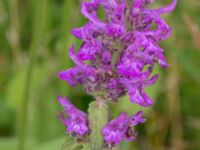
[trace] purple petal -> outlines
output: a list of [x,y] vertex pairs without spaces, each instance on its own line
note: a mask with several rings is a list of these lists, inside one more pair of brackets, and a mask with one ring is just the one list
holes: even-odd
[[165,13],[169,13],[173,11],[176,7],[177,3],[177,0],[173,0],[173,2],[167,6],[157,9],[153,10],[161,14]]
[[82,83],[83,79],[83,71],[81,70],[77,67],[73,68],[71,68],[65,71],[63,71],[59,72],[59,75],[58,75],[61,80],[64,80],[68,82],[68,84],[70,84],[72,86],[76,86],[77,83]]
[[79,49],[78,56],[81,60],[92,60],[94,59],[96,54],[100,53],[101,49],[100,50],[100,45],[96,44],[88,43],[86,43]]
[[66,97],[63,98],[62,96],[59,96],[57,97],[58,101],[62,107],[66,109],[70,109],[72,106],[68,98]]
[[83,28],[74,28],[73,30],[72,28],[71,34],[75,36],[77,38],[82,39],[83,37],[82,32]]
[[102,129],[102,133],[105,141],[110,144],[116,145],[120,143],[120,142],[126,138],[126,132],[128,128],[128,119],[126,113],[121,113],[118,118],[115,119],[111,121]]
[[79,110],[73,105],[70,102],[68,98],[62,98],[60,95],[58,98],[59,103],[64,107],[64,113],[63,111],[60,115],[60,118],[63,123],[65,126],[67,131],[65,132],[72,134],[80,135],[84,135],[88,133],[89,132],[88,121],[86,113],[83,112]]
[[106,24],[102,22],[97,18],[96,14],[98,9],[98,5],[97,3],[87,2],[83,2],[82,4],[82,8],[81,10],[82,14],[97,26],[103,28],[105,25]]
[[76,53],[75,54],[74,46],[72,45],[69,50],[69,55],[70,57],[76,65],[84,70],[86,70],[90,69],[90,67],[82,62],[82,60],[78,57]]
[[132,102],[136,104],[140,105],[144,107],[148,107],[152,105],[153,103],[152,99],[149,97],[148,96],[144,91],[136,88],[133,88],[129,90],[128,93],[130,96],[131,103]]
[[157,74],[153,76],[149,79],[146,79],[143,83],[144,88],[145,87],[153,85],[157,80],[158,79],[158,75]]
[[169,37],[169,36],[171,33],[171,29],[165,22],[165,21],[159,18],[157,18],[154,20],[157,26],[158,27],[154,30],[145,32],[146,36],[153,36],[151,37],[158,41],[164,40]]
[[100,40],[97,38],[101,38],[102,34],[105,29],[104,27],[100,27],[95,24],[91,22],[87,23],[83,28],[82,33],[82,40],[85,42],[91,43],[90,42],[95,43]]
[[107,25],[106,30],[107,35],[115,38],[118,37],[122,36],[124,32],[124,30],[123,26],[115,24],[109,24],[111,25]]
[[145,119],[143,117],[143,112],[141,111],[137,112],[136,114],[129,117],[131,126],[135,126],[141,123],[144,123],[145,121]]

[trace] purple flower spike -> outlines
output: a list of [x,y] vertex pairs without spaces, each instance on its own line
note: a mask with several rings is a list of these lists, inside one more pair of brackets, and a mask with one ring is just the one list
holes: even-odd
[[118,145],[121,141],[126,140],[130,141],[134,141],[137,135],[137,133],[134,129],[135,126],[141,123],[144,123],[145,121],[145,120],[142,116],[143,112],[141,111],[137,113],[136,114],[129,117],[127,117],[126,113],[121,113],[118,118],[115,119],[110,121],[102,130],[103,137],[107,144],[112,145]]
[[[81,12],[90,21],[82,27],[73,29],[72,34],[77,38],[81,39],[83,42],[77,53],[72,45],[68,53],[76,66],[68,70],[60,72],[59,76],[62,80],[66,80],[70,85],[74,86],[78,84],[82,84],[88,93],[94,96],[98,95],[103,97],[107,100],[117,101],[118,98],[128,93],[130,97],[131,102],[145,107],[153,105],[153,100],[144,92],[144,88],[151,85],[146,82],[152,82],[152,85],[156,80],[158,76],[152,78],[151,74],[155,64],[159,64],[162,67],[167,67],[169,66],[165,58],[164,51],[159,45],[159,42],[166,39],[170,36],[171,29],[167,23],[161,17],[162,14],[170,12],[174,10],[177,2],[177,0],[173,0],[173,2],[167,6],[161,8],[153,9],[148,8],[149,4],[154,2],[154,0],[135,0],[128,4],[126,0],[90,0],[92,1],[83,2]],[[99,6],[102,6],[105,12],[106,20],[101,20],[98,14]],[[147,71],[144,69],[147,68],[152,68]],[[154,23],[155,27],[151,28]]]
[[64,98],[60,96],[58,97],[58,101],[64,109],[64,113],[63,111],[60,115],[61,122],[62,121],[66,128],[66,133],[78,135],[82,136],[88,133],[89,131],[88,125],[88,121],[86,113],[83,112],[79,110],[73,105],[72,105],[67,97]]
[[[145,107],[151,106],[154,102],[145,91],[145,88],[154,84],[158,80],[158,75],[152,74],[155,65],[157,64],[162,67],[168,67],[169,65],[166,60],[163,50],[158,43],[170,37],[172,30],[162,17],[163,14],[172,12],[175,8],[178,0],[172,0],[171,4],[161,8],[151,9],[147,6],[155,1],[153,0],[92,0],[90,1],[82,2],[81,9],[82,14],[88,19],[88,23],[81,27],[72,29],[71,34],[83,41],[80,47],[77,51],[73,45],[69,48],[69,55],[75,65],[74,67],[59,73],[59,78],[66,81],[72,86],[79,84],[83,85],[87,93],[96,98],[100,98],[106,103],[105,101],[112,101],[117,102],[120,97],[128,94],[132,103]],[[116,119],[112,120],[105,125],[102,130],[102,133],[106,146],[114,146],[118,144],[123,140],[134,141],[137,135],[134,127],[141,123],[144,123],[143,112],[139,111],[138,113],[129,117],[125,113],[121,113]],[[60,114],[60,118],[66,127],[67,133],[83,136],[89,134],[88,119],[86,113],[79,110],[69,102],[67,98],[58,97],[58,101],[64,107],[64,112]],[[99,7],[102,7],[105,14],[105,18],[103,21],[98,15]],[[91,133],[93,133],[94,127],[90,126]],[[97,144],[96,147],[103,147]]]

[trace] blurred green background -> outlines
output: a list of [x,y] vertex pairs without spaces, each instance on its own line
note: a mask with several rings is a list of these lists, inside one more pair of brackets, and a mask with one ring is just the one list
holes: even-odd
[[[89,103],[93,98],[88,96],[81,87],[72,88],[65,83],[57,78],[57,73],[61,70],[66,69],[73,65],[67,53],[69,47],[73,42],[78,47],[80,41],[75,39],[70,33],[71,28],[80,26],[88,21],[80,14],[80,0],[0,0],[0,150],[22,150],[23,145],[25,145],[25,150],[59,150],[66,138],[65,131],[57,116],[58,112],[63,109],[57,104],[56,95],[69,96],[74,104],[79,108],[86,111]],[[163,16],[174,30],[171,38],[161,43],[165,50],[168,60],[171,66],[166,69],[156,67],[155,72],[159,73],[160,77],[156,85],[148,89],[148,93],[155,99],[155,106],[145,109],[139,107],[133,104],[129,101],[127,96],[122,98],[119,103],[111,104],[113,117],[118,115],[122,110],[132,114],[138,110],[143,109],[147,120],[145,124],[138,127],[139,135],[134,143],[123,142],[120,149],[123,150],[200,150],[200,16],[200,0],[179,0],[177,8],[172,14]],[[167,4],[172,0],[157,0],[153,7],[157,7]]]

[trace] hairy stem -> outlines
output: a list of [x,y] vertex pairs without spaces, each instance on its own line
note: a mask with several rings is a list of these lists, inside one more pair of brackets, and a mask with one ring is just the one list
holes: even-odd
[[91,131],[90,138],[90,149],[93,150],[102,150],[103,148],[103,144],[102,129],[107,122],[108,120],[108,114],[109,109],[107,104],[105,100],[98,98],[97,100],[91,103],[90,103],[88,112],[89,118],[89,123]]

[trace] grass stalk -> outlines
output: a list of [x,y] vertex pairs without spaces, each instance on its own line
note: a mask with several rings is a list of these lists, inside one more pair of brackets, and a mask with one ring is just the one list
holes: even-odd
[[19,145],[18,149],[21,150],[25,150],[27,135],[27,120],[29,112],[28,109],[29,101],[30,103],[31,85],[32,76],[34,69],[34,65],[36,61],[36,57],[38,48],[41,46],[42,37],[44,32],[45,25],[46,11],[47,0],[34,0],[34,11],[35,9],[34,16],[34,20],[33,33],[32,42],[30,46],[29,53],[29,58],[28,70],[27,70],[25,86],[24,95],[21,111],[20,131],[19,136]]
[[167,83],[168,92],[167,93],[167,98],[169,114],[170,123],[171,135],[171,149],[174,150],[181,150],[183,147],[183,141],[182,136],[183,132],[181,118],[180,102],[179,87],[180,77],[179,73],[179,69],[177,61],[177,57],[176,54],[171,54],[171,59],[170,61],[172,65],[168,70]]

